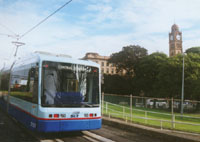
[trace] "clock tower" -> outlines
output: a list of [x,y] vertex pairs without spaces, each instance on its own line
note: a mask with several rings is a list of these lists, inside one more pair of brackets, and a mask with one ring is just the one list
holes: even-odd
[[174,25],[172,25],[171,29],[171,33],[169,33],[169,55],[170,57],[174,56],[178,54],[181,54],[182,52],[182,32],[180,32],[178,27],[175,23]]

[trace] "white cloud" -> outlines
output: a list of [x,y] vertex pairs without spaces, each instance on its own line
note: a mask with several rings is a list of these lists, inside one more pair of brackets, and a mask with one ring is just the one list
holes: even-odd
[[[69,6],[50,18],[44,23],[20,40],[26,43],[26,45],[19,48],[19,55],[23,55],[38,50],[48,51],[69,54],[76,58],[83,57],[86,52],[97,52],[103,55],[109,55],[122,49],[122,47],[132,44],[137,44],[147,49],[150,53],[158,51],[168,54],[169,47],[168,42],[168,34],[174,21],[179,25],[180,29],[183,33],[183,45],[184,49],[200,45],[200,28],[199,24],[200,20],[199,16],[200,10],[199,8],[200,2],[199,0],[140,0],[128,0],[124,1],[118,0],[91,0],[87,1],[81,0],[77,0],[72,2]],[[52,0],[48,3],[44,1],[40,2],[39,0],[34,2],[20,0],[6,5],[2,8],[0,4],[0,22],[16,33],[22,34],[40,21],[61,5],[64,1],[58,3],[56,0]],[[14,51],[14,47],[11,43],[14,39],[3,36],[0,35],[0,40],[1,44],[0,49],[0,58],[2,59],[10,56]],[[13,34],[3,27],[0,25],[0,33]],[[7,3],[4,1],[0,0],[0,3]]]

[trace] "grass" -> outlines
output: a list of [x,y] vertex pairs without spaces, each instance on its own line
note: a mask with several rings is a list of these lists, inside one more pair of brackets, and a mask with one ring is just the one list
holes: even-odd
[[[12,91],[10,93],[11,96],[16,97],[21,99],[26,100],[31,102],[32,100],[32,93],[30,92],[20,92],[14,91],[16,92]],[[8,94],[8,91],[1,91],[2,94]]]
[[[108,103],[107,106],[105,103],[104,106],[104,111],[103,109],[104,114],[109,115],[112,117],[114,117],[137,123],[154,127],[161,127],[161,122],[162,124],[162,128],[168,129],[174,129],[176,130],[189,132],[198,133],[200,134],[200,118],[190,118],[193,117],[200,117],[200,115],[198,114],[192,114],[186,115],[190,117],[181,117],[179,113],[174,113],[175,115],[175,122],[180,122],[187,123],[198,124],[199,126],[192,125],[186,124],[175,123],[174,125],[175,127],[174,128],[171,126],[173,126],[171,122],[172,121],[172,117],[171,113],[164,110],[158,110],[146,108],[136,108],[138,109],[133,108],[132,113],[132,121],[130,115],[131,112],[129,107],[125,107]],[[145,118],[149,118],[147,119],[142,119],[142,117]],[[106,105],[108,109],[106,111]],[[153,119],[155,120],[150,120]]]

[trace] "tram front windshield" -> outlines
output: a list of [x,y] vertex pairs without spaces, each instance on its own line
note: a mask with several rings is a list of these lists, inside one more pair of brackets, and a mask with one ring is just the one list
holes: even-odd
[[88,66],[75,64],[65,63],[52,62],[48,61],[44,61],[42,65],[42,93],[41,98],[42,106],[45,107],[98,107],[99,105],[99,69],[95,67]]

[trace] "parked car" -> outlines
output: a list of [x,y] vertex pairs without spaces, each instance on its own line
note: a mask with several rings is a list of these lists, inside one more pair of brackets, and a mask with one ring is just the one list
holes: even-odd
[[158,108],[168,108],[169,107],[169,103],[165,100],[158,100],[148,99],[147,102],[147,106],[151,108],[153,108],[154,104],[155,101],[155,107]]

